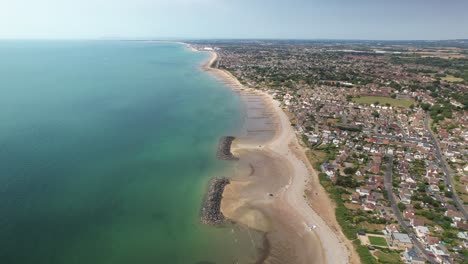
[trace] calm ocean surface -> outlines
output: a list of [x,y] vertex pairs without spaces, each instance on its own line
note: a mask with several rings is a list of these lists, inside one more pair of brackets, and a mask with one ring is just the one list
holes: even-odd
[[197,263],[205,260],[214,263],[231,263],[243,256],[255,254],[246,243],[240,243],[247,235],[242,232],[232,232],[231,228],[212,228],[199,224],[199,212],[207,181],[214,176],[222,175],[226,164],[215,159],[216,144],[220,136],[236,131],[242,122],[240,101],[230,90],[199,69],[198,65],[208,58],[207,54],[191,52],[179,44],[110,41],[94,42],[36,42],[13,41],[0,43],[0,264],[42,264]]

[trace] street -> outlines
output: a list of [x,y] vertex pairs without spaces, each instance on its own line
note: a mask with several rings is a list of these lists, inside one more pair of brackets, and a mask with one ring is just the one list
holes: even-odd
[[416,248],[422,255],[425,258],[432,263],[438,263],[432,258],[431,258],[423,246],[414,234],[411,228],[405,223],[401,213],[397,205],[398,205],[393,192],[392,178],[393,156],[389,154],[388,158],[386,172],[384,178],[384,185],[390,201],[391,207],[399,223],[410,237],[413,243]]
[[459,198],[451,177],[451,174],[447,167],[445,160],[443,157],[437,140],[429,126],[429,112],[426,112],[426,114],[424,122],[425,128],[429,134],[433,143],[435,149],[435,153],[437,158],[440,162],[442,168],[444,172],[446,185],[450,188],[451,192],[453,193],[453,197],[452,198],[456,206],[463,215],[466,221],[467,218],[468,220],[468,214],[464,207],[463,201]]

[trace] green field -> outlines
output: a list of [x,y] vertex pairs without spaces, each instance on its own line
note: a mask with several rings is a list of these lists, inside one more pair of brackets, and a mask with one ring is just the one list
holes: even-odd
[[385,238],[381,237],[373,236],[368,236],[369,240],[372,245],[386,247],[388,246],[386,241]]
[[360,104],[372,104],[378,101],[380,105],[386,105],[387,103],[391,105],[391,106],[400,107],[405,107],[407,108],[411,106],[414,102],[410,100],[400,99],[395,99],[388,97],[367,96],[363,96],[365,97],[360,97],[352,98],[353,101]]
[[398,253],[386,253],[381,251],[377,251],[375,254],[375,255],[378,259],[380,263],[403,263]]
[[447,75],[446,77],[440,78],[443,80],[449,82],[460,82],[464,81],[464,79],[456,77],[451,75]]

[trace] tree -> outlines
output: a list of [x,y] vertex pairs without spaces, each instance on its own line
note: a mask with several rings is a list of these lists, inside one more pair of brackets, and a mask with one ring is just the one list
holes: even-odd
[[398,207],[400,211],[404,211],[406,209],[406,205],[402,203],[398,203]]
[[348,175],[354,174],[357,170],[356,168],[348,167],[344,169],[344,173]]
[[421,103],[420,105],[423,110],[426,111],[430,110],[431,106],[429,103]]
[[359,185],[356,180],[349,176],[343,176],[341,177],[337,177],[336,185],[349,188],[354,188],[359,186]]

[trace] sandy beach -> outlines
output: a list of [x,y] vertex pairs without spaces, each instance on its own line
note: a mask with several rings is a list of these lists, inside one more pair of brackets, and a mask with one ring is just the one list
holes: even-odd
[[[221,210],[225,217],[234,222],[264,233],[267,241],[265,251],[258,263],[359,263],[359,260],[350,242],[344,237],[334,216],[334,206],[324,189],[320,185],[317,175],[305,155],[305,150],[299,143],[295,132],[291,125],[288,117],[279,104],[270,94],[243,86],[237,79],[228,72],[210,67],[217,59],[216,52],[210,52],[211,56],[209,61],[203,65],[204,69],[229,86],[242,98],[245,106],[245,120],[242,134],[238,135],[232,146],[232,153],[240,158],[231,179],[231,183],[225,187],[221,205]],[[305,190],[313,195],[306,198]]]

